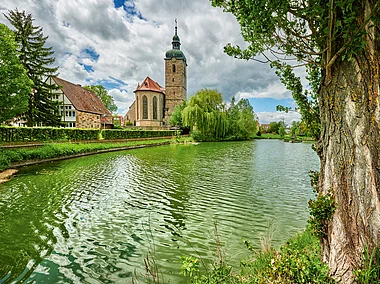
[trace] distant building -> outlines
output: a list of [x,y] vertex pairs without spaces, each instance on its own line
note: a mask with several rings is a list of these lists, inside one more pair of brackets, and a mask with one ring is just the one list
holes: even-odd
[[150,127],[165,127],[169,125],[169,120],[174,110],[176,105],[180,104],[186,100],[187,96],[187,82],[186,67],[187,69],[186,57],[180,49],[180,39],[177,33],[177,27],[176,25],[172,43],[172,49],[167,51],[165,57],[165,88],[162,87],[156,82],[149,77],[146,77],[142,84],[139,84],[134,92],[135,94],[135,101],[133,102],[124,118],[124,122],[135,126]]
[[267,131],[269,127],[269,124],[261,124],[260,126],[262,127],[264,131]]
[[120,127],[118,126],[122,126],[124,125],[123,120],[124,119],[123,116],[115,115],[117,116],[113,116],[113,123],[116,128],[116,126]]
[[113,119],[112,115],[93,91],[88,90],[79,85],[67,81],[57,77],[51,77],[47,80],[50,84],[54,84],[62,87],[56,94],[56,99],[61,102],[60,109],[61,118],[66,127],[77,128],[113,128]]

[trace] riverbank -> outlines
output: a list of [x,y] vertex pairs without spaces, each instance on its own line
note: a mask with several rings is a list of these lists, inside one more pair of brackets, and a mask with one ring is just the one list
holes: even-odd
[[[290,133],[282,137],[278,134],[268,133],[264,133],[259,136],[255,136],[254,139],[271,139],[288,140],[292,140]],[[302,136],[297,136],[294,140],[301,141],[313,142],[317,141],[312,137]]]
[[0,149],[0,183],[6,182],[13,174],[17,173],[16,169],[24,166],[74,158],[102,153],[127,150],[139,148],[154,147],[165,145],[172,143],[186,143],[190,140],[188,137],[184,138],[169,138],[155,139],[137,139],[126,140],[118,142],[114,140],[112,141],[93,142],[89,143],[85,142],[65,143],[46,143],[35,145],[13,145],[7,148]]
[[[206,267],[201,269],[206,272],[200,272],[200,262],[204,265],[203,261],[195,257],[182,257],[181,260],[182,265],[181,270],[181,274],[190,278],[192,283],[199,284],[224,283],[317,283],[325,284],[335,283],[333,279],[328,276],[328,266],[321,259],[321,251],[318,238],[314,236],[310,227],[307,227],[305,231],[298,233],[278,249],[274,249],[270,243],[270,239],[261,239],[261,250],[255,250],[249,242],[244,240],[248,250],[252,251],[252,255],[246,259],[241,259],[241,268],[239,273],[233,272],[232,267],[227,264],[226,258],[221,249],[217,247],[216,258],[212,267]],[[222,246],[219,239],[216,240],[217,245]]]

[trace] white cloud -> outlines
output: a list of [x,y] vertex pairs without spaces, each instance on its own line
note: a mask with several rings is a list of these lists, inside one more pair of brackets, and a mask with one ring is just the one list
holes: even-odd
[[[286,91],[272,69],[267,65],[251,61],[237,60],[226,55],[223,51],[223,46],[230,42],[234,45],[245,46],[238,23],[233,15],[224,12],[219,8],[212,7],[209,0],[195,0],[191,1],[177,0],[158,1],[154,0],[139,0],[129,1],[126,10],[121,7],[116,9],[112,0],[3,0],[0,6],[3,12],[17,8],[32,14],[35,19],[35,24],[43,27],[44,35],[49,36],[46,46],[52,46],[61,77],[74,83],[84,85],[95,84],[116,79],[124,83],[110,87],[128,95],[115,99],[120,114],[124,115],[138,82],[142,82],[148,75],[164,87],[164,57],[167,50],[171,49],[171,42],[174,31],[174,19],[178,17],[178,33],[182,43],[181,48],[186,56],[188,64],[188,97],[203,88],[218,89],[228,102],[233,95],[239,98],[261,98],[268,97],[280,99],[290,97],[290,93]],[[0,22],[8,24],[7,20],[0,13]]]
[[118,113],[124,116],[128,110],[130,105],[132,104],[135,98],[134,94],[128,93],[126,91],[122,91],[118,89],[113,89],[109,90],[109,95],[111,95],[114,99],[115,103],[118,107]]
[[301,115],[297,112],[292,111],[287,113],[283,112],[257,112],[256,115],[258,116],[260,124],[268,124],[271,122],[275,122],[284,121],[286,125],[290,126],[291,125],[293,121],[300,121],[301,119]]
[[283,99],[292,98],[292,96],[290,92],[279,82],[275,82],[268,85],[267,84],[264,88],[256,89],[252,89],[251,91],[247,92],[238,92],[236,96],[236,99],[247,98],[266,98]]

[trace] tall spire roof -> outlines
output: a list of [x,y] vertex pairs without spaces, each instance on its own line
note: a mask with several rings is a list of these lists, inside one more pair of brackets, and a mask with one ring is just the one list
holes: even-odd
[[186,58],[182,51],[180,49],[180,45],[181,45],[179,36],[178,35],[177,19],[175,19],[175,33],[172,40],[172,49],[167,51],[166,54],[165,60],[171,59],[174,58],[182,60],[186,63]]
[[178,37],[177,30],[178,30],[177,23],[177,17],[175,20],[175,35],[173,36],[172,45],[172,49],[180,50],[180,44],[181,46],[179,35]]

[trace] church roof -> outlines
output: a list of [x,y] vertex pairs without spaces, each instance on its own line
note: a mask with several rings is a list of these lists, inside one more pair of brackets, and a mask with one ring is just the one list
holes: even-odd
[[165,59],[171,59],[173,58],[185,60],[184,61],[186,64],[186,58],[182,51],[178,49],[171,49],[173,50],[168,50],[165,55]]
[[64,94],[72,104],[76,110],[86,112],[98,114],[106,114],[107,116],[111,116],[111,113],[107,109],[100,99],[97,97],[95,93],[80,86],[82,85],[77,85],[57,77],[52,77],[56,84],[62,87],[62,91]]
[[162,87],[156,82],[149,77],[146,77],[144,81],[143,81],[141,85],[139,84],[134,92],[141,91],[152,91],[161,93],[165,93],[165,89]]
[[179,35],[178,37],[177,30],[177,22],[176,20],[175,33],[172,40],[172,49],[167,51],[165,55],[165,60],[168,60],[174,58],[182,60],[186,63],[186,58],[182,51],[180,49],[180,44],[181,46]]

